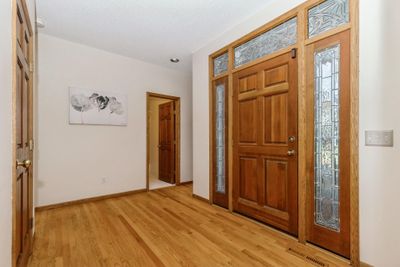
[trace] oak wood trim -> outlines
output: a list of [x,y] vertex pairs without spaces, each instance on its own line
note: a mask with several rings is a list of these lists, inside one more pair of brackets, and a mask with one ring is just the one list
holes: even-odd
[[[233,114],[233,95],[234,97],[233,88],[233,75],[228,75],[228,86],[227,90],[228,96],[228,137],[227,141],[228,153],[228,174],[229,172],[228,179],[228,207],[230,212],[233,212],[233,175],[232,177],[234,167],[233,166],[233,154],[234,150],[233,143],[234,145],[233,134],[233,117],[230,115]],[[229,54],[228,71],[231,74],[234,68],[234,50],[231,46],[228,51]]]
[[348,30],[351,28],[351,24],[349,23],[342,25],[335,28],[326,32],[320,34],[309,39],[305,40],[305,45],[308,45],[312,43],[317,42],[326,38],[330,36],[335,35]]
[[194,198],[203,202],[208,203],[206,204],[211,204],[209,200],[205,198],[193,193],[192,196]]
[[176,157],[175,164],[175,185],[181,185],[181,175],[181,101],[180,97],[169,95],[151,92],[146,92],[146,188],[148,192],[150,190],[149,185],[149,175],[150,153],[149,154],[150,146],[150,140],[149,117],[149,105],[150,97],[152,97],[173,100],[175,103],[175,109],[176,114],[175,128],[176,140],[175,159]]
[[64,202],[48,205],[37,207],[35,209],[36,212],[40,212],[42,211],[60,208],[68,206],[75,205],[92,202],[99,201],[107,199],[115,198],[137,194],[145,192],[147,192],[147,189],[143,188],[145,189],[140,189],[124,192],[105,195],[87,198],[76,200]]
[[350,36],[350,111],[351,122],[350,127],[350,246],[351,244],[350,253],[351,262],[355,266],[360,266],[360,245],[359,222],[359,0],[350,0],[350,19],[351,23]]
[[[210,102],[208,103],[209,109],[209,200],[208,200],[210,204],[212,204],[214,195],[213,192],[213,164],[215,155],[214,154],[214,149],[213,126],[214,128],[213,121],[213,86],[214,80],[211,78],[209,80],[208,101]],[[218,54],[223,48],[212,55],[209,56],[209,77],[214,77],[214,58],[221,54]],[[231,62],[228,62],[228,67],[230,63]]]
[[227,72],[223,72],[223,73],[216,76],[212,78],[213,81],[218,80],[225,77],[229,75]]
[[303,70],[306,70],[305,42],[307,31],[306,24],[307,26],[307,12],[302,8],[298,13],[298,48],[297,52],[298,60],[298,191],[298,239],[301,244],[306,244],[306,213],[307,199],[306,195],[307,189],[307,181],[306,174],[307,170],[306,161],[306,150],[307,146],[306,141],[307,134],[306,129],[306,72]]
[[241,71],[241,70],[249,68],[258,64],[269,60],[280,56],[284,54],[288,53],[293,49],[297,49],[297,44],[290,46],[282,49],[273,53],[266,55],[260,58],[254,60],[248,63],[242,65],[232,70],[232,73],[235,73]]

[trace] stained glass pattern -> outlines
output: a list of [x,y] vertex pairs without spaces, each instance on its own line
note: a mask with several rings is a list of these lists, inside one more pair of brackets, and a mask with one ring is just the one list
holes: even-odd
[[220,193],[225,193],[225,85],[221,84],[216,87],[216,93],[215,97],[216,101],[215,118],[216,118],[215,122],[216,134],[216,191]]
[[322,226],[336,231],[340,231],[340,221],[339,210],[340,206],[339,195],[339,181],[340,177],[339,158],[339,142],[340,138],[339,129],[339,112],[340,108],[339,97],[339,76],[340,72],[339,68],[340,58],[340,46],[339,44],[315,53],[315,89],[314,94],[315,98],[314,109],[314,157],[315,205],[315,223]]
[[293,45],[297,42],[297,18],[293,18],[262,34],[239,46],[234,49],[234,63],[235,67],[237,67],[269,54],[273,53],[286,47]]
[[313,37],[319,34],[349,22],[349,0],[327,0],[316,6],[310,9],[308,13],[309,37]]
[[214,76],[216,76],[225,72],[228,70],[228,53],[226,53],[214,59]]

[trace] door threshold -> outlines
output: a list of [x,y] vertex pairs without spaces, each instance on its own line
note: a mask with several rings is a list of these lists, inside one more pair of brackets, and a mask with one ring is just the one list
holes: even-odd
[[172,185],[168,185],[160,187],[152,188],[150,187],[148,191],[152,191],[159,190],[167,188],[175,187],[177,185],[175,184],[170,184]]

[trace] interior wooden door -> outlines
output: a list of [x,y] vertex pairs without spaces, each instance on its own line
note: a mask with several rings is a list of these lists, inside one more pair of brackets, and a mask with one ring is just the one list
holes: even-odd
[[168,183],[175,184],[175,119],[175,108],[174,101],[172,101],[159,105],[159,170],[159,179]]
[[307,236],[309,241],[348,258],[350,257],[350,132],[351,115],[350,110],[350,32],[346,31],[322,40],[307,47],[308,77],[307,99],[308,113],[307,123],[308,127],[307,142],[309,150],[307,154],[309,180],[308,187],[308,205]]
[[233,206],[234,210],[295,235],[298,233],[297,178],[297,59],[288,53],[240,71],[234,74],[233,79],[234,98],[233,103],[233,132],[234,144],[233,155],[234,159],[233,190]]
[[21,1],[17,1],[16,34],[17,32],[16,49],[16,86],[15,121],[16,169],[15,194],[15,211],[14,254],[17,266],[24,266],[30,254],[32,245],[32,229],[33,225],[32,202],[32,154],[31,150],[32,118],[32,88],[30,68],[29,68],[31,57],[31,35],[27,26],[28,15],[24,13]]

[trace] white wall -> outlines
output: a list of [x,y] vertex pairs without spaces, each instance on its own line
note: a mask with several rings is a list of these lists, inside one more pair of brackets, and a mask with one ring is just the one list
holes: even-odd
[[[400,251],[400,210],[398,206],[400,189],[400,176],[399,172],[400,154],[400,115],[399,111],[400,89],[400,69],[398,65],[400,61],[398,50],[400,46],[400,18],[398,14],[400,7],[400,2],[393,0],[381,0],[377,1],[361,0],[360,11],[360,198],[361,208],[360,212],[361,242],[361,259],[376,266],[390,267],[400,266],[398,255]],[[395,148],[369,147],[364,146],[365,141],[364,130],[395,130]]]
[[12,62],[12,43],[11,32],[12,28],[11,19],[11,1],[0,1],[0,88],[0,146],[1,150],[0,159],[0,266],[11,266],[11,262],[12,210],[11,201],[12,183],[12,167],[12,148],[11,144],[12,140],[12,70],[11,66]]
[[[397,257],[400,246],[400,231],[398,227],[400,219],[400,210],[397,206],[400,184],[400,178],[398,166],[400,159],[398,140],[400,139],[400,118],[398,110],[398,102],[400,98],[400,79],[398,63],[400,59],[400,55],[397,50],[400,46],[400,18],[397,13],[400,8],[400,2],[392,0],[384,0],[374,1],[360,0],[360,117],[360,202],[361,260],[375,266],[389,267],[400,266]],[[303,0],[276,0],[270,6],[223,34],[214,41],[198,51],[193,55],[193,152],[193,163],[194,193],[207,198],[209,193],[209,170],[208,133],[209,129],[208,98],[208,55],[222,47],[298,5]],[[395,148],[373,148],[364,146],[364,133],[365,129],[395,129]]]
[[[168,94],[181,97],[182,119],[181,130],[182,134],[181,165],[182,181],[192,181],[192,111],[191,78],[190,73],[182,73],[143,62],[42,34],[39,34],[39,68],[38,139],[37,147],[39,148],[37,194],[36,202],[38,206],[138,189],[146,188],[146,91]],[[69,107],[68,90],[69,86],[124,92],[128,94],[129,102],[128,127],[68,125],[68,111]]]

